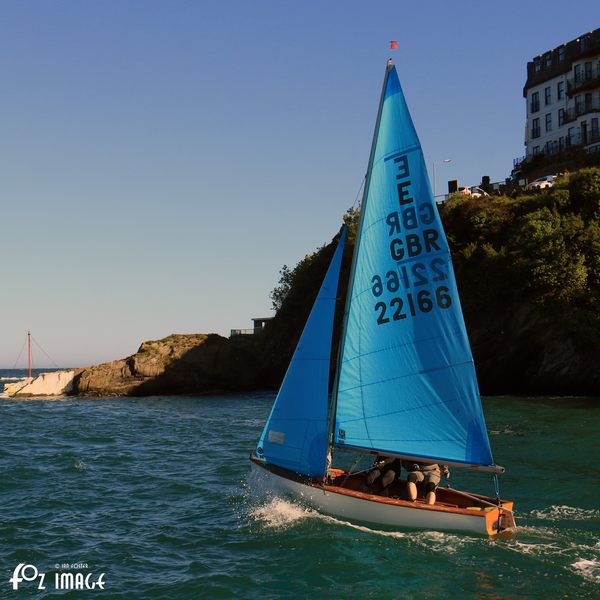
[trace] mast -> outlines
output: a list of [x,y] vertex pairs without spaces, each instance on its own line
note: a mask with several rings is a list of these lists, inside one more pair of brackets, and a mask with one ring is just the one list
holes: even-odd
[[390,57],[387,62],[380,98],[377,117],[372,142],[365,183],[360,208],[359,222],[355,240],[355,244],[352,261],[346,297],[342,329],[336,362],[336,371],[332,393],[332,399],[330,408],[328,438],[328,463],[331,456],[331,449],[333,445],[333,432],[335,421],[341,361],[346,333],[348,316],[354,281],[356,264],[361,236],[361,232],[364,219],[364,211],[366,204],[369,190],[373,164],[383,108],[384,100],[388,82],[389,73],[393,67],[393,62]]
[[31,340],[31,335],[29,331],[28,331],[27,337],[28,335],[28,377],[31,378],[32,376],[32,361]]

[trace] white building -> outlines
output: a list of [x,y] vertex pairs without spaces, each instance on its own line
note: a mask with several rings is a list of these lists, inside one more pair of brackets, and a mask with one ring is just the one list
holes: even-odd
[[527,80],[523,92],[527,106],[527,123],[525,139],[526,151],[526,160],[538,154],[553,155],[573,147],[582,147],[588,152],[600,152],[600,28],[537,56],[527,64]]

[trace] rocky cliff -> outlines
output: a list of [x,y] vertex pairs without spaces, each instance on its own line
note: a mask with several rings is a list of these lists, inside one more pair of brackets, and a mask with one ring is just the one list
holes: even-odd
[[498,314],[483,321],[474,317],[466,319],[481,393],[485,395],[511,394],[516,395],[546,395],[550,396],[565,395],[600,396],[600,372],[597,367],[600,354],[596,346],[582,343],[577,336],[560,325],[556,320],[543,315],[537,306],[522,304],[503,314]]
[[232,340],[213,334],[173,334],[161,340],[144,342],[135,354],[126,358],[77,370],[73,382],[73,394],[97,396],[117,395],[140,396],[163,394],[174,394],[223,393],[253,389],[259,386],[259,372],[253,340],[242,337]]
[[[588,169],[558,180],[553,188],[517,198],[487,197],[481,201],[460,197],[449,200],[440,211],[451,250],[467,329],[483,394],[575,395],[600,396],[600,252],[600,169]],[[283,268],[279,286],[271,293],[278,313],[260,334],[227,339],[216,335],[174,335],[156,342],[144,342],[137,353],[125,359],[77,371],[74,382],[74,394],[114,394],[137,395],[224,392],[277,388],[283,377],[334,250],[336,239],[305,258],[293,269]],[[336,355],[358,215],[352,210],[344,217],[349,230],[341,271],[332,356]]]

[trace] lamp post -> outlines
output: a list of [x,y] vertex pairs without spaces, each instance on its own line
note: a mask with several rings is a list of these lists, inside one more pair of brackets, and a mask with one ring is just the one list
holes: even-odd
[[[436,180],[435,167],[436,163],[435,160],[432,164],[433,187],[433,191],[434,199],[435,201],[436,193]],[[452,159],[444,159],[441,161],[437,161],[437,164],[444,163],[448,163],[452,162]]]

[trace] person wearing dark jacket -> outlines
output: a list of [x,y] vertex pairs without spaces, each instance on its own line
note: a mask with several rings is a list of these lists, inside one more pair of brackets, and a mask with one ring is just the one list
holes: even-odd
[[373,468],[366,477],[366,484],[371,487],[375,481],[380,478],[380,483],[384,491],[395,479],[399,479],[401,467],[401,461],[395,457],[377,456],[374,463]]

